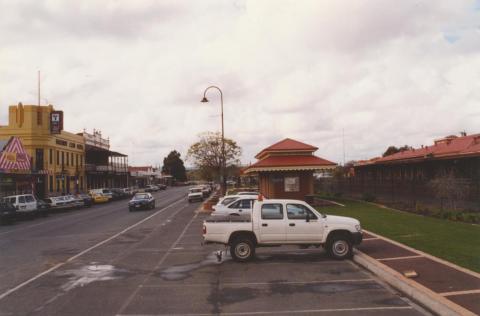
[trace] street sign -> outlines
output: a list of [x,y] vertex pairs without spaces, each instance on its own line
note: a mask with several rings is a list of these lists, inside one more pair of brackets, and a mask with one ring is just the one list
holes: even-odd
[[51,134],[60,134],[63,129],[63,111],[52,111],[50,114],[50,130]]

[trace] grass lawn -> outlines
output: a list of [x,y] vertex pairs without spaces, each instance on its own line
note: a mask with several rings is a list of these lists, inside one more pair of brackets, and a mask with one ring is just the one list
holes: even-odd
[[321,212],[328,214],[353,217],[359,220],[363,228],[414,248],[451,262],[474,271],[480,272],[480,226],[427,217],[383,208],[364,202],[339,199],[332,199],[347,206],[346,207],[334,206],[321,208]]

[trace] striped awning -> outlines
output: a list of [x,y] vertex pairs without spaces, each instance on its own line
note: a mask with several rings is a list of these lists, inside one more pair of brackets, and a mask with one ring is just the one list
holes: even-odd
[[11,170],[26,171],[30,171],[31,167],[31,161],[30,157],[26,151],[20,139],[16,137],[11,137],[1,150],[0,155],[0,169],[8,171]]

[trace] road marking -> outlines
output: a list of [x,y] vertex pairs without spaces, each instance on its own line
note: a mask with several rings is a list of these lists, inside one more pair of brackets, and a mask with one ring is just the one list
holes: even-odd
[[151,277],[152,273],[160,267],[166,259],[167,257],[177,245],[186,232],[187,230],[198,215],[198,213],[195,213],[195,214],[185,227],[179,236],[167,251],[162,257],[152,271],[148,274],[145,277],[142,281],[133,292],[126,300],[124,304],[122,305],[117,314],[121,314],[128,306],[143,286],[148,280]]
[[406,256],[398,257],[385,258],[377,259],[375,260],[382,261],[388,261],[397,260],[410,259],[419,258],[423,258],[423,256],[421,255],[414,255],[410,256]]
[[370,237],[368,238],[363,238],[362,241],[379,240],[381,238],[375,237]]
[[391,239],[385,237],[366,230],[364,231],[375,237],[377,237],[383,240],[400,247],[402,248],[418,254],[424,256],[424,257],[445,265],[449,267],[465,273],[480,279],[480,273],[475,272],[452,263],[424,252],[395,241]]
[[96,248],[114,239],[135,227],[145,222],[155,216],[161,213],[167,209],[181,202],[186,198],[182,197],[181,199],[157,211],[153,214],[130,226],[124,229],[118,233],[92,246],[73,256],[69,258],[65,261],[55,265],[49,269],[42,272],[18,285],[8,290],[0,295],[0,300],[1,300],[14,292],[36,280],[45,275],[55,270],[72,261]]
[[[310,281],[291,281],[269,282],[222,282],[221,285],[224,286],[247,286],[280,285],[301,285],[333,283],[345,283],[368,282],[376,282],[376,280],[369,278],[362,279],[336,279],[332,280]],[[175,286],[182,287],[197,287],[210,286],[213,284],[211,283],[183,284],[169,284],[162,285],[143,285],[142,288],[152,288],[175,287]]]
[[462,295],[469,294],[480,294],[480,289],[475,289],[477,290],[472,290],[458,291],[448,292],[438,293],[441,295],[445,297],[450,296]]
[[[222,312],[221,315],[262,315],[295,314],[320,313],[347,312],[370,311],[397,310],[401,310],[414,309],[410,306],[386,306],[384,307],[361,307],[355,308],[321,309],[299,310],[266,311],[244,312]],[[167,316],[165,315],[174,316],[178,315],[187,316],[204,316],[211,315],[211,313],[184,313],[178,314],[170,313],[168,314],[118,314],[115,316]]]

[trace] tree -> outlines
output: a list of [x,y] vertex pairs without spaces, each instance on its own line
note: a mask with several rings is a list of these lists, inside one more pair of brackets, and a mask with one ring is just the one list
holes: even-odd
[[[222,165],[222,139],[220,133],[206,132],[199,135],[200,139],[189,148],[187,155],[187,159],[192,160],[196,168],[199,169],[200,173],[205,180],[209,180],[218,179]],[[239,164],[239,157],[241,154],[241,149],[234,140],[225,138],[225,162],[226,168]]]
[[384,157],[395,154],[396,153],[412,149],[412,147],[407,145],[405,145],[403,146],[398,148],[395,146],[389,146],[385,152],[384,152],[382,156]]
[[175,150],[174,150],[169,153],[167,157],[165,157],[163,161],[162,172],[169,174],[176,180],[179,181],[186,181],[187,177],[186,176],[186,171],[183,160],[181,158],[181,154]]

